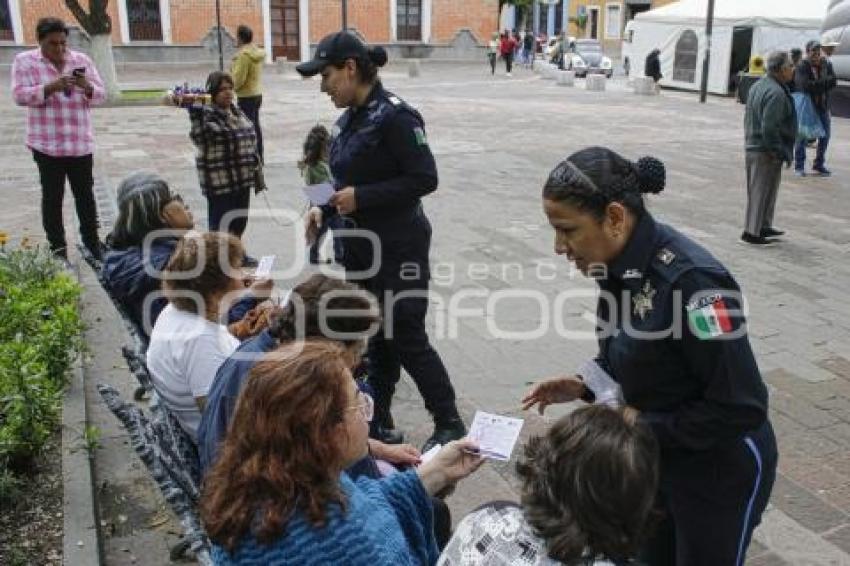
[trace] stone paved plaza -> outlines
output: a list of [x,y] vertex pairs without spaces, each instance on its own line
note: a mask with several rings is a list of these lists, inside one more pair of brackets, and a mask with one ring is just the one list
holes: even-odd
[[[526,418],[524,436],[543,430],[570,406],[550,409],[544,418],[520,411],[519,400],[531,381],[573,370],[596,349],[592,339],[567,340],[559,335],[558,325],[589,334],[593,329],[594,285],[572,272],[566,261],[553,254],[553,237],[541,209],[539,193],[550,168],[573,151],[589,145],[606,145],[633,159],[649,154],[666,162],[668,188],[648,204],[653,213],[701,242],[733,271],[749,302],[751,340],[771,393],[771,417],[779,439],[780,468],[771,503],[749,553],[748,565],[850,564],[850,300],[850,255],[850,121],[835,119],[828,165],[835,175],[830,179],[792,177],[786,170],[777,207],[776,226],[788,232],[781,244],[763,249],[739,243],[745,204],[742,106],[729,99],[712,98],[701,106],[695,93],[663,92],[659,97],[640,97],[630,93],[623,79],[613,79],[605,93],[587,93],[581,80],[575,88],[561,87],[523,69],[491,78],[483,60],[480,66],[423,64],[421,78],[408,79],[406,66],[389,66],[383,74],[385,85],[422,111],[440,172],[440,189],[424,201],[434,228],[434,278],[431,320],[435,344],[448,366],[467,419],[478,409]],[[163,564],[179,530],[116,423],[92,387],[98,381],[113,383],[129,396],[134,385],[119,356],[123,328],[88,270],[82,269],[91,356],[87,369],[91,421],[105,432],[95,465],[107,564]],[[297,162],[305,132],[318,121],[330,126],[338,113],[315,81],[268,71],[262,112],[267,160],[268,199],[255,199],[246,239],[251,255],[278,254],[278,268],[295,265],[296,256],[303,256],[299,222],[293,226],[280,210],[303,211]],[[184,195],[202,226],[207,212],[197,184],[185,112],[167,107],[103,108],[95,112],[97,147],[95,168],[103,221],[113,218],[114,187],[125,174],[140,168],[158,171]],[[4,190],[0,229],[41,242],[37,171],[23,144],[24,113],[6,97],[0,121],[0,177]],[[517,497],[512,464],[486,464],[477,475],[461,484],[449,501],[456,518],[484,501]],[[397,422],[417,445],[427,437],[431,426],[414,385],[405,378],[394,405]],[[197,68],[124,72],[120,80],[133,85],[203,84],[207,70]],[[296,266],[278,285],[286,289],[306,275]],[[556,308],[555,297],[570,289],[577,295]],[[65,205],[70,227],[72,206]]]

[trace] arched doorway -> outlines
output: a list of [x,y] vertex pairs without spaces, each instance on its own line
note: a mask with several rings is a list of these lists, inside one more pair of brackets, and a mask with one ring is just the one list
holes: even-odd
[[695,32],[691,30],[686,30],[682,34],[677,42],[675,50],[673,80],[681,82],[694,83],[695,77],[698,53],[698,38]]

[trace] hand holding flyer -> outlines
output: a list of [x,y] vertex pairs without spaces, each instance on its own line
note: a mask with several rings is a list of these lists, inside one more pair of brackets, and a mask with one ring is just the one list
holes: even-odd
[[335,193],[334,186],[330,183],[320,183],[320,184],[304,186],[302,190],[307,198],[313,206],[319,206],[327,204],[330,199]]
[[508,461],[521,431],[524,421],[520,419],[503,416],[477,411],[467,436],[478,444],[481,456],[502,461]]

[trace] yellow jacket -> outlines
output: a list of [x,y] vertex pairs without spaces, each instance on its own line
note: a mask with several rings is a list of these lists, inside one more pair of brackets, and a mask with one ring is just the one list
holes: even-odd
[[262,66],[265,56],[265,51],[252,45],[246,45],[241,48],[232,59],[231,68],[231,72],[234,82],[234,91],[238,97],[244,97],[257,96],[262,94],[261,80]]

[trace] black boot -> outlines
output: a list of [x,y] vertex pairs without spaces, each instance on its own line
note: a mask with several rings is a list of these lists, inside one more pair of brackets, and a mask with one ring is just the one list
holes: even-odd
[[396,430],[392,416],[388,410],[381,415],[377,410],[370,428],[370,437],[386,444],[402,444],[404,441],[404,434]]
[[449,418],[445,418],[435,419],[435,426],[434,431],[430,437],[423,446],[422,452],[425,453],[436,445],[444,445],[452,441],[464,438],[467,432],[464,422],[458,414]]

